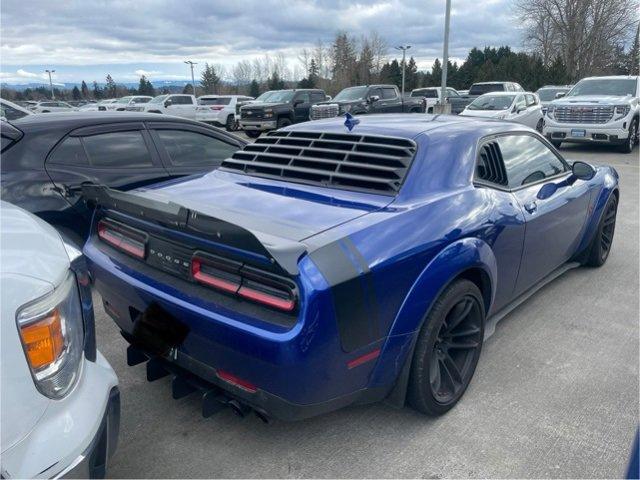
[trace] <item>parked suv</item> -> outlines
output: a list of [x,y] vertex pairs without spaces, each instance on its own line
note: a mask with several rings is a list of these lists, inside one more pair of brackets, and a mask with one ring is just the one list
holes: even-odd
[[565,95],[572,89],[572,85],[557,86],[551,85],[547,85],[542,87],[535,92],[538,96],[541,102],[543,114],[546,114],[547,107],[552,101]]
[[237,125],[235,115],[236,111],[236,107],[239,102],[247,102],[253,100],[253,97],[238,95],[206,95],[198,97],[198,101],[199,105],[196,109],[196,120],[218,126],[225,126],[228,131],[233,131],[237,129]]
[[195,96],[186,94],[170,94],[153,97],[149,102],[137,107],[129,109],[132,111],[142,111],[152,113],[161,113],[195,120],[197,103]]
[[580,80],[563,98],[555,100],[549,104],[545,120],[544,135],[558,148],[562,142],[589,142],[619,145],[620,150],[625,153],[630,153],[638,140],[638,126],[640,110],[639,102],[640,92],[638,76],[609,76],[605,77],[591,77]]
[[310,110],[312,105],[325,101],[327,97],[324,91],[319,89],[295,89],[291,90],[278,90],[266,92],[258,97],[256,101],[241,107],[240,126],[250,138],[258,138],[262,132],[309,120]]
[[104,478],[109,457],[115,452],[119,428],[120,406],[117,377],[109,364],[96,348],[94,318],[90,285],[85,260],[80,251],[64,241],[51,226],[26,211],[5,202],[0,202],[0,282],[1,308],[0,329],[1,439],[0,444],[1,458],[0,475],[2,479],[23,478]]
[[416,113],[425,112],[426,100],[422,98],[402,97],[396,85],[366,85],[345,88],[340,92],[333,99],[314,106],[311,110],[311,120],[333,117],[347,113],[355,115],[364,114],[391,113]]
[[486,93],[497,92],[524,92],[523,87],[519,83],[511,82],[492,81],[490,82],[478,82],[473,84],[469,90],[467,96],[469,98],[475,98]]
[[61,101],[40,101],[30,109],[35,113],[63,112],[69,112],[77,110],[77,108],[73,107],[69,104],[65,102]]

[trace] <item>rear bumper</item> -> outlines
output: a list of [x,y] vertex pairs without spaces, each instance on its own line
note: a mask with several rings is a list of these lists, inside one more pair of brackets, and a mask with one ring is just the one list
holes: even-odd
[[208,111],[196,111],[195,119],[202,122],[209,123],[214,123],[218,125],[224,125],[229,115],[235,116],[232,111],[223,111],[215,112],[210,110]]
[[261,121],[249,121],[240,119],[240,125],[243,130],[263,131],[277,129],[277,120]]

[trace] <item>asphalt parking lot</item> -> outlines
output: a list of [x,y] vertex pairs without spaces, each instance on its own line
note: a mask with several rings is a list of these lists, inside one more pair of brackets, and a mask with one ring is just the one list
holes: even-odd
[[201,402],[196,395],[177,401],[172,400],[168,377],[149,384],[145,379],[145,366],[126,367],[124,341],[96,298],[96,316],[99,347],[119,375],[122,400],[122,419],[118,449],[109,467],[109,477],[411,477],[433,478],[454,477],[619,477],[624,475],[633,435],[638,425],[639,283],[639,150],[628,155],[613,153],[610,149],[591,146],[568,146],[561,151],[568,159],[613,164],[620,174],[621,194],[613,251],[602,269],[575,269],[551,283],[505,318],[484,347],[474,379],[460,405],[443,417],[435,419],[422,416],[408,408],[398,410],[383,404],[353,407],[301,422],[264,424],[254,416],[240,420],[229,409],[205,420],[200,414]]

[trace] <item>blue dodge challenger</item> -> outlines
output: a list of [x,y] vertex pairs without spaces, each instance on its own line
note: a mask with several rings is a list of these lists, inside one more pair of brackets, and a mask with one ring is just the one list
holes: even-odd
[[328,119],[291,126],[271,133],[231,155],[216,172],[124,193],[98,185],[84,186],[85,199],[96,206],[90,238],[85,246],[94,284],[103,297],[105,311],[112,316],[128,343],[128,364],[145,363],[149,381],[171,374],[175,399],[194,392],[202,394],[205,417],[227,406],[242,415],[254,411],[260,418],[301,419],[348,405],[382,400],[412,407],[429,415],[443,415],[459,401],[472,379],[484,341],[494,330],[496,322],[542,286],[570,268],[581,265],[598,267],[606,261],[612,245],[619,196],[618,175],[612,167],[567,162],[544,138],[529,128],[506,122],[458,117],[407,114]]

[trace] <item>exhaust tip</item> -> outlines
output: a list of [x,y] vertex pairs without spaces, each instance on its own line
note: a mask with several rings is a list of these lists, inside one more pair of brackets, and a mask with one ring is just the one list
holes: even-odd
[[234,399],[232,399],[227,402],[227,406],[229,406],[235,414],[242,418],[246,417],[252,410],[252,408]]

